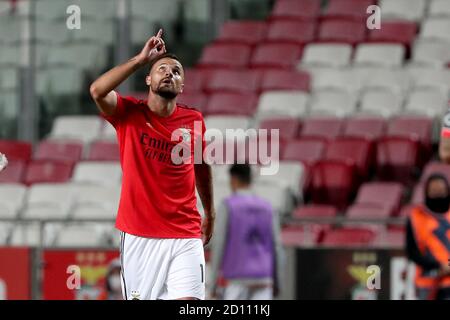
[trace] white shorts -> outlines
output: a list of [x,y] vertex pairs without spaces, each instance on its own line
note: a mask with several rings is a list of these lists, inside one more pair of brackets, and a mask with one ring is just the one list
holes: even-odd
[[164,239],[139,237],[121,232],[121,241],[122,291],[125,300],[138,300],[177,299],[185,297],[193,297],[201,300],[205,299],[205,262],[203,244],[201,239]]

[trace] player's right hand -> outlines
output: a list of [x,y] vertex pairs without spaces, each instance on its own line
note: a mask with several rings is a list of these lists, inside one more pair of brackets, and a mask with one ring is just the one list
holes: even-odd
[[146,43],[144,47],[138,56],[139,62],[142,66],[148,63],[153,59],[166,52],[165,42],[162,38],[162,33],[163,33],[162,29],[160,29],[157,34],[157,35],[150,38]]

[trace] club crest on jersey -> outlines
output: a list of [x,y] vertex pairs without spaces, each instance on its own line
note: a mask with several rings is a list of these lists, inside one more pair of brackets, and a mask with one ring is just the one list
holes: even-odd
[[182,139],[183,139],[183,141],[187,143],[191,141],[191,129],[185,128],[180,128],[177,130],[180,130]]

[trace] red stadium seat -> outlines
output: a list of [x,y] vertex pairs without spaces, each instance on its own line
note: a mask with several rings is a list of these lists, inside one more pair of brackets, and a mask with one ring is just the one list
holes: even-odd
[[250,56],[251,52],[251,47],[247,45],[239,44],[212,44],[205,47],[203,51],[202,55],[198,64],[198,68],[244,68],[248,66]]
[[256,47],[251,57],[250,63],[250,67],[254,68],[269,69],[273,68],[288,69],[292,69],[296,64],[301,57],[302,51],[301,46],[293,44],[272,44],[261,44]]
[[390,228],[384,232],[380,232],[377,236],[376,240],[375,241],[377,246],[386,247],[396,247],[396,248],[405,246],[406,237],[406,233],[405,232],[404,227],[400,228],[396,227],[397,228]]
[[315,224],[310,226],[307,231],[304,226],[289,225],[283,228],[281,234],[281,238],[283,245],[288,246],[308,246],[316,245],[321,239],[326,228],[322,225]]
[[423,165],[430,158],[432,151],[432,134],[433,120],[427,117],[413,116],[401,116],[391,120],[388,125],[387,131],[387,135],[394,136],[411,137],[420,141],[421,145],[421,149],[419,153],[420,159],[420,165]]
[[295,218],[332,218],[337,216],[338,212],[336,208],[330,205],[319,205],[312,204],[305,206],[301,206],[294,210],[293,214],[291,215]]
[[320,117],[316,118],[304,119],[303,127],[301,133],[301,137],[310,137],[326,139],[332,140],[341,135],[344,124],[344,120],[337,118]]
[[366,24],[361,22],[349,21],[332,20],[328,21],[324,21],[320,26],[319,31],[318,42],[346,43],[351,45],[355,45],[359,43],[364,41],[366,36]]
[[325,154],[325,159],[341,161],[352,163],[357,166],[359,177],[365,180],[368,176],[370,167],[373,163],[374,151],[373,147],[370,141],[362,138],[348,138],[342,137],[334,140],[329,143]]
[[371,229],[366,228],[346,227],[330,230],[324,234],[324,238],[321,244],[327,246],[366,246],[372,244],[375,240],[377,235],[375,231]]
[[206,107],[204,113],[208,115],[241,115],[250,116],[254,114],[257,105],[258,99],[257,94],[247,93],[217,93],[209,96]]
[[17,160],[30,161],[32,152],[32,147],[30,143],[20,141],[8,140],[0,140],[0,153],[4,153],[9,160]]
[[410,203],[415,205],[424,203],[424,184],[419,182],[419,183],[414,186],[413,191],[411,198]]
[[392,211],[388,207],[380,205],[372,204],[352,204],[346,211],[346,218],[371,219],[385,219],[391,217]]
[[378,42],[397,43],[402,44],[408,48],[410,48],[412,44],[416,37],[417,31],[417,27],[416,23],[407,21],[397,20],[399,21],[383,21],[382,29],[377,29],[369,30],[368,37],[367,41],[372,42]]
[[71,177],[73,168],[73,164],[63,162],[47,161],[35,160],[28,165],[27,170],[25,176],[25,183],[28,185],[36,183],[61,183],[69,181]]
[[304,71],[273,70],[268,70],[264,72],[260,90],[263,91],[290,90],[309,92],[311,88],[311,78],[310,74]]
[[400,211],[398,215],[399,218],[406,218],[410,216],[412,212],[412,211],[416,206],[417,208],[417,204],[410,204],[403,206]]
[[296,140],[287,141],[284,147],[281,159],[289,161],[299,161],[306,165],[312,165],[316,162],[322,159],[325,153],[326,145],[327,144],[324,140],[316,139],[301,138]]
[[321,1],[319,0],[278,0],[275,4],[270,17],[271,20],[316,20],[320,13],[320,9]]
[[246,21],[240,20],[242,21],[229,21],[225,22],[222,26],[218,38],[214,41],[217,43],[238,44],[255,45],[261,41],[262,41],[266,34],[267,30],[267,26],[265,22],[255,21]]
[[97,161],[119,161],[120,159],[119,148],[117,143],[112,141],[94,141],[91,145],[89,151],[88,160]]
[[377,145],[377,174],[379,178],[385,181],[397,181],[409,185],[414,179],[414,175],[416,172],[418,161],[419,141],[411,138],[401,137],[382,137]]
[[186,93],[184,92],[178,96],[177,99],[177,103],[183,104],[189,107],[195,108],[201,111],[203,111],[206,105],[207,100],[207,96],[205,94],[201,93]]
[[420,180],[420,182],[424,183],[428,178],[431,174],[437,173],[441,174],[447,177],[447,178],[450,182],[450,165],[444,163],[432,161],[428,163],[427,163],[423,170]]
[[66,141],[48,140],[44,140],[38,145],[33,157],[34,160],[49,160],[66,162],[70,163],[74,163],[80,160],[82,155],[83,147],[83,143],[76,141]]
[[367,12],[367,8],[371,5],[376,4],[377,0],[330,0],[321,18],[329,20],[334,19],[352,20],[360,23],[366,20],[368,16]]
[[335,206],[339,209],[344,209],[349,204],[354,192],[356,188],[356,170],[355,166],[341,161],[325,160],[319,160],[314,166],[312,176],[311,193],[313,203],[320,204],[330,204]]
[[262,71],[252,70],[219,70],[211,75],[208,81],[205,86],[205,91],[209,93],[239,92],[244,93],[250,93],[258,91],[260,84],[262,75]]
[[186,69],[185,72],[185,81],[183,91],[185,93],[195,93],[203,91],[203,87],[206,82],[207,82],[209,74],[211,73],[211,71],[199,69]]
[[388,209],[388,215],[393,215],[399,210],[401,202],[403,197],[404,187],[400,183],[392,182],[371,182],[364,184],[359,188],[355,203],[359,205],[374,206],[383,207]]
[[315,40],[316,36],[316,23],[309,21],[275,21],[270,24],[266,39],[265,41],[271,43],[275,43],[279,44],[284,43],[299,45],[304,45],[311,42]]
[[344,136],[366,138],[372,140],[376,140],[384,135],[386,123],[384,118],[380,117],[360,117],[356,118],[351,118],[347,120],[344,130]]
[[1,172],[0,177],[0,183],[19,183],[23,182],[24,177],[26,169],[26,162],[21,160],[14,160],[8,159],[8,166]]
[[301,126],[300,121],[290,118],[270,118],[263,120],[259,126],[260,129],[264,129],[268,130],[269,135],[271,129],[279,129],[279,136],[281,141],[285,141],[294,139],[298,136]]

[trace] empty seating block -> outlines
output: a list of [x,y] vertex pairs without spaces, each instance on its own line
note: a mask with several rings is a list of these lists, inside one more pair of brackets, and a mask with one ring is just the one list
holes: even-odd
[[205,47],[199,62],[198,67],[205,68],[243,68],[247,66],[249,61],[251,51],[250,46],[241,44],[212,44]]
[[445,18],[430,18],[424,21],[421,28],[420,37],[423,40],[450,41],[450,36],[448,32],[450,29],[450,17]]
[[259,129],[266,129],[270,135],[270,131],[273,129],[279,130],[279,134],[280,140],[284,141],[289,140],[296,139],[299,134],[301,126],[300,121],[291,118],[285,117],[287,118],[268,118],[262,121],[259,126]]
[[315,38],[316,28],[316,24],[312,22],[308,21],[275,21],[270,24],[266,39],[267,42],[280,44],[281,43],[287,43],[299,45],[303,45],[307,43],[312,42]]
[[344,131],[344,136],[356,137],[360,137],[365,138],[371,140],[376,140],[382,136],[385,132],[386,123],[384,117],[354,117],[347,120]]
[[205,84],[205,88],[206,92],[211,93],[236,92],[247,93],[251,93],[256,92],[259,88],[261,78],[261,74],[260,72],[236,70],[218,70],[209,76],[209,81]]
[[313,91],[346,91],[353,94],[357,94],[360,89],[363,82],[358,80],[358,78],[351,69],[322,68],[315,69],[309,69],[312,74],[313,82]]
[[309,95],[303,92],[291,91],[267,91],[260,96],[256,115],[258,119],[263,119],[271,117],[290,117],[297,119],[307,114],[307,110],[309,101]]
[[[255,68],[263,68],[268,69],[273,68],[290,69],[294,67],[299,59],[301,58],[302,50],[301,46],[293,44],[261,44],[256,47],[252,54],[250,63],[250,67]],[[236,59],[234,54],[233,56],[235,60]]]
[[308,165],[312,165],[316,162],[323,158],[325,153],[326,143],[322,140],[318,139],[314,139],[302,138],[303,139],[292,140],[287,142],[284,149],[281,159],[287,161],[299,161],[303,163]]
[[65,162],[74,163],[80,160],[81,158],[83,146],[80,142],[74,141],[75,142],[64,141],[60,141],[44,140],[39,143],[33,157],[36,160],[47,160],[60,161]]
[[382,28],[380,29],[369,30],[368,41],[371,42],[379,42],[396,43],[404,45],[405,47],[410,48],[416,36],[417,31],[417,27],[416,23],[400,20],[392,20],[390,21],[383,21]]
[[182,104],[183,104],[192,108],[195,108],[201,111],[203,111],[206,105],[207,100],[207,96],[205,94],[199,93],[186,93],[184,92],[178,96],[177,99],[177,103]]
[[214,41],[222,43],[233,43],[250,45],[254,45],[263,40],[267,30],[267,26],[264,22],[254,21],[244,21],[229,21],[225,22],[222,26],[218,38]]
[[216,93],[209,96],[204,113],[210,115],[216,115],[220,114],[227,115],[236,115],[251,116],[255,111],[258,99],[256,94],[250,93]]
[[32,149],[31,144],[27,142],[8,140],[0,140],[0,152],[7,155],[9,160],[16,160],[29,161],[31,157]]
[[450,4],[448,1],[444,0],[432,0],[429,6],[429,11],[428,15],[432,17],[450,17]]
[[370,66],[377,66],[389,68],[390,67],[400,67],[403,63],[404,58],[405,54],[405,49],[402,45],[398,44],[361,44],[357,47],[356,51],[354,63],[356,64]]
[[26,164],[24,161],[18,160],[8,160],[9,162],[7,167],[1,172],[0,177],[0,183],[19,183],[23,182],[24,177],[26,169]]
[[26,192],[26,187],[22,185],[18,184],[4,184],[0,184],[0,218],[15,218],[19,215],[19,211],[22,207],[25,200]]
[[311,87],[311,78],[308,72],[302,71],[275,70],[274,70],[269,70],[264,72],[260,89],[262,91],[291,90],[309,92]]
[[122,172],[119,162],[101,161],[83,161],[85,162],[80,162],[75,166],[74,173],[72,178],[72,182],[79,183],[103,185],[104,186],[112,186],[119,185],[121,181]]
[[101,247],[106,245],[106,236],[104,232],[95,225],[90,223],[86,224],[66,225],[61,228],[55,240],[55,245],[59,247]]
[[361,99],[361,108],[359,112],[360,114],[381,116],[387,118],[391,117],[400,113],[402,109],[402,99],[400,95],[388,90],[373,89],[365,92]]
[[359,190],[354,204],[372,206],[382,208],[387,208],[388,216],[393,215],[399,210],[401,202],[403,196],[404,188],[400,183],[390,182],[370,182],[362,185]]
[[190,68],[192,69],[185,69],[185,84],[183,90],[183,94],[186,93],[195,93],[200,92],[203,90],[203,86],[207,83],[208,77],[212,71],[200,69],[194,69]]
[[330,205],[320,205],[310,204],[305,206],[301,206],[295,209],[292,215],[295,218],[333,218],[337,216],[338,212],[336,208]]
[[304,120],[303,127],[301,133],[301,137],[312,137],[326,139],[333,139],[341,135],[344,126],[344,122],[342,119],[326,117],[319,117],[315,118],[309,118]]
[[310,113],[311,116],[334,116],[340,118],[346,117],[351,115],[356,112],[357,103],[356,105],[356,96],[348,92],[344,91],[328,91],[323,90],[315,93],[312,98]]
[[339,43],[333,44],[311,43],[305,47],[302,59],[298,67],[344,67],[349,65],[351,59],[352,51],[352,46],[348,44],[343,44]]
[[381,0],[379,6],[380,4],[382,14],[384,19],[401,19],[411,21],[420,21],[425,14],[426,8],[426,0]]
[[364,23],[352,21],[344,20],[331,20],[329,21],[325,21],[320,25],[319,30],[318,40],[321,42],[333,42],[344,43],[354,45],[365,40],[366,34],[366,26]]
[[119,147],[117,143],[110,141],[95,141],[90,145],[89,151],[88,160],[95,161],[120,161]]
[[315,20],[319,16],[320,12],[320,8],[321,2],[318,0],[280,0],[275,3],[272,13],[270,17],[271,20]]
[[110,220],[114,219],[116,215],[120,197],[120,186],[112,186],[108,187],[104,186],[88,185],[79,184],[73,186],[75,201],[74,207],[71,216],[74,219],[106,219]]
[[446,112],[448,102],[447,99],[447,95],[443,91],[436,88],[417,88],[409,95],[405,104],[405,108],[403,113],[411,114],[422,115],[432,118],[439,117]]
[[376,0],[330,0],[321,18],[328,19],[339,19],[352,20],[360,22],[367,20],[367,8],[372,5],[376,4]]
[[88,143],[99,137],[102,122],[100,118],[96,116],[61,116],[56,118],[49,136],[49,138],[54,139],[68,139],[79,140],[84,143]]
[[324,238],[321,244],[325,246],[367,246],[373,243],[376,238],[376,234],[373,230],[361,228],[355,228],[345,227],[343,228],[330,230],[324,234]]
[[73,168],[73,163],[51,161],[39,160],[35,160],[28,165],[27,170],[25,176],[25,183],[29,185],[36,183],[43,183],[47,182],[52,183],[61,183],[66,182],[70,180]]
[[450,60],[450,48],[447,42],[443,41],[427,40],[421,40],[419,39],[415,41],[413,49],[413,63],[419,64],[428,65],[432,67],[445,67]]

